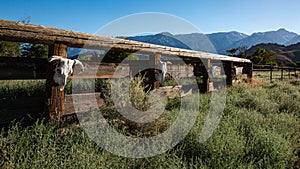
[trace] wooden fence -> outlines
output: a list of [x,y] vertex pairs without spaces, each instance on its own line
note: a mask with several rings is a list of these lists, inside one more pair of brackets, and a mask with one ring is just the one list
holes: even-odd
[[[293,77],[298,78],[298,74],[300,73],[300,68],[294,67],[281,66],[265,65],[253,65],[253,71],[256,72],[269,72],[269,77],[270,81],[272,81],[278,79],[282,81],[285,79],[291,79]],[[275,77],[274,72],[280,72],[280,73],[279,77]]]
[[[126,77],[132,68],[139,67],[136,65],[146,64],[150,67],[156,67],[163,56],[176,57],[183,59],[186,63],[190,65],[193,70],[193,75],[202,79],[201,88],[201,92],[205,92],[209,91],[209,84],[210,80],[208,75],[212,62],[221,62],[225,68],[226,82],[228,86],[232,85],[232,72],[235,65],[242,66],[249,79],[251,79],[253,66],[250,60],[196,51],[144,43],[122,39],[99,36],[59,29],[10,21],[0,20],[0,40],[9,41],[32,43],[49,45],[49,56],[58,55],[67,58],[67,47],[72,47],[110,51],[135,52],[148,55],[150,60],[142,61],[132,61],[127,64],[121,64],[124,68],[125,72],[113,77],[115,69],[120,63],[102,63],[84,62],[85,67],[87,68],[83,76],[79,76],[79,78],[119,78]],[[68,96],[65,96],[64,91],[60,91],[58,86],[53,82],[54,68],[54,64],[49,63],[44,59],[12,58],[0,58],[0,80],[17,79],[46,79],[46,98],[44,99],[45,107],[45,111],[49,113],[51,118],[59,122],[63,114],[72,114],[73,112],[66,113],[66,107],[70,110],[69,106],[65,104]],[[149,85],[153,88],[159,87],[159,81],[155,79],[156,69],[151,69],[148,71],[149,77]],[[175,65],[169,66],[170,70],[179,66],[174,61]]]

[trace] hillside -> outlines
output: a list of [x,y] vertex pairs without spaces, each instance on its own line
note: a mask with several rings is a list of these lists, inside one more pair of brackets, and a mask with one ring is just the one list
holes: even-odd
[[255,52],[257,48],[263,48],[267,50],[269,50],[275,53],[274,59],[279,61],[283,63],[293,62],[297,63],[300,62],[300,43],[288,46],[281,45],[269,43],[267,44],[259,44],[254,46],[247,50],[247,52],[246,52],[248,57],[252,56]]

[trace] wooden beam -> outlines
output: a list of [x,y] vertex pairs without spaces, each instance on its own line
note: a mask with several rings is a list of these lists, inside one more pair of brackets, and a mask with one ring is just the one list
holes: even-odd
[[29,79],[45,79],[45,76],[47,68],[47,60],[45,59],[26,58],[10,57],[0,57],[0,80]]
[[[47,59],[26,58],[10,57],[0,57],[0,80],[14,80],[37,79],[46,79],[46,75],[48,64]],[[129,64],[104,63],[94,62],[88,62],[82,61],[83,64],[86,70],[81,74],[76,76],[76,78],[123,78],[129,76]],[[118,71],[118,73],[115,73],[117,67],[123,71]],[[71,75],[69,78],[73,78]]]
[[152,54],[156,53],[160,53],[165,56],[177,56],[182,58],[201,59],[207,59],[209,58],[213,60],[231,61],[235,62],[248,63],[252,62],[248,59],[244,59],[235,57],[230,57],[222,55],[190,50],[157,45],[146,43],[139,42],[123,39],[100,36],[66,30],[59,29],[47,27],[43,26],[10,21],[0,20],[0,40],[23,42],[35,43],[52,45],[53,43],[60,42],[69,46],[70,47],[86,48],[108,50],[119,50],[131,52],[136,52]]
[[[63,113],[64,111],[64,99],[65,99],[64,95],[64,91],[60,91],[60,87],[54,82],[53,78],[55,71],[55,64],[56,63],[53,62],[49,63],[49,64],[46,76],[46,99],[47,111],[49,112],[50,118],[51,119],[55,121],[61,122]],[[55,44],[49,46],[49,57],[56,55],[61,56],[65,58],[67,57],[67,45],[62,43],[53,43]]]
[[29,97],[18,97],[14,99],[0,99],[0,124],[9,123],[13,121],[14,120],[19,120],[23,119],[24,120],[28,120],[33,118],[40,117],[43,115],[44,111],[43,107],[44,103],[44,101],[43,97],[31,96]]
[[[4,124],[12,122],[14,120],[22,120],[20,119],[28,120],[31,118],[41,117],[42,116],[44,112],[43,107],[44,103],[43,100],[44,100],[42,96],[33,96],[29,97],[19,97],[15,99],[0,99],[0,124]],[[64,116],[67,115],[71,115],[76,113],[85,113],[91,111],[91,106],[90,100],[84,98],[86,98],[95,97],[95,101],[96,99],[98,105],[100,105],[104,103],[103,99],[101,98],[100,97],[100,93],[86,93],[84,94],[77,94],[65,95],[65,100],[64,105],[65,109],[62,115]],[[74,96],[78,98],[83,98],[80,102],[80,108],[77,108],[77,112],[75,110],[73,102],[73,98]]]
[[[90,112],[91,110],[91,100],[89,100],[89,98],[94,97],[98,105],[100,105],[104,103],[104,100],[99,96],[102,94],[98,93],[86,93],[84,94],[76,94],[66,95],[65,97],[65,101],[64,105],[65,109],[63,113],[63,115],[71,115],[77,113],[83,113]],[[81,99],[80,100],[80,107],[76,109],[77,111],[76,113],[75,108],[73,103],[73,99],[74,95],[77,98],[83,98]]]
[[[43,59],[14,57],[0,57],[0,80],[14,80],[37,79],[46,79],[46,75],[48,64],[47,59]],[[84,65],[85,69],[83,73],[75,76],[74,77],[70,76],[69,78],[122,78],[129,76],[130,72],[130,69],[134,69],[141,70],[145,70],[145,65],[149,64],[149,60],[135,60],[120,64],[116,63],[103,63],[96,62],[82,61],[83,65]],[[172,65],[167,65],[168,71],[175,77],[192,77],[194,74],[189,74],[187,75],[185,70],[186,66],[181,66],[180,62],[172,61]],[[191,73],[194,66],[187,66]],[[116,73],[116,69],[118,66],[118,70],[123,70]]]
[[[122,78],[126,77],[130,75],[130,71],[129,64],[124,64],[108,63],[90,62],[82,62],[84,66],[84,72],[78,75],[73,76],[76,78]],[[71,75],[69,78],[73,78]],[[118,68],[118,72],[117,70]]]

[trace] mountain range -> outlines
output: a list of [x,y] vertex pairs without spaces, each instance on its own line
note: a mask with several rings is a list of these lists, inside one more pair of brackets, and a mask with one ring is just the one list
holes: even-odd
[[230,32],[224,32],[208,34],[197,33],[185,34],[180,34],[174,35],[170,33],[166,32],[158,33],[160,34],[142,36],[138,36],[126,37],[130,40],[132,40],[149,43],[160,45],[182,48],[214,53],[222,54],[226,54],[226,50],[243,46],[246,46],[248,49],[258,44],[265,43],[273,43],[281,45],[288,45],[295,44],[300,42],[300,35],[293,32],[288,31],[282,28],[276,31],[260,32],[249,35],[242,33],[234,31]]

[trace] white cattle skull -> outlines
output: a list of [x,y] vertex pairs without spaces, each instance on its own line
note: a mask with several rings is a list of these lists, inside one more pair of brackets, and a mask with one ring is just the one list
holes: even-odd
[[61,57],[62,56],[53,56],[47,60],[50,62],[57,61],[58,61],[58,64],[56,64],[55,71],[53,78],[54,82],[57,83],[60,87],[60,91],[63,91],[66,84],[67,78],[70,75],[74,74],[78,74],[84,71],[84,67],[82,63],[79,60],[75,59],[73,60]]
[[172,63],[168,61],[166,62],[164,62],[160,60],[158,65],[158,69],[161,71],[158,71],[157,75],[156,73],[156,81],[157,79],[160,83],[161,85],[162,83],[165,78],[166,74],[168,70],[167,69],[167,64],[172,64]]

